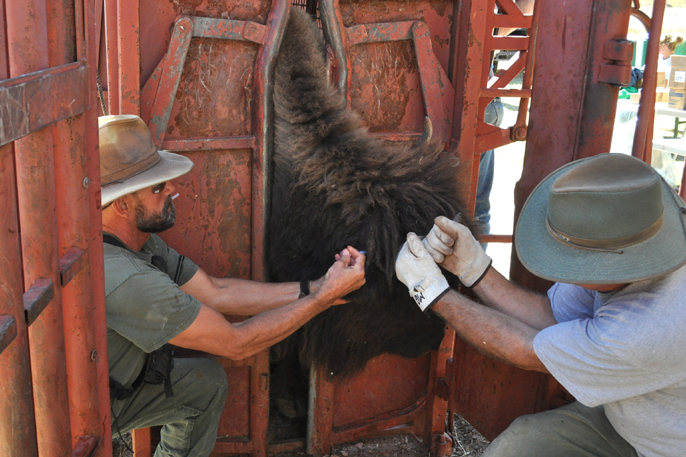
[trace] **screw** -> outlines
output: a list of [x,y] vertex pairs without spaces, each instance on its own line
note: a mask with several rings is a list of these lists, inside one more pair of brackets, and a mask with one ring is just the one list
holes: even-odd
[[83,180],[83,186],[84,188],[88,188],[90,184],[90,179],[87,177],[86,176]]
[[97,350],[93,350],[90,355],[91,360],[94,361],[97,359]]

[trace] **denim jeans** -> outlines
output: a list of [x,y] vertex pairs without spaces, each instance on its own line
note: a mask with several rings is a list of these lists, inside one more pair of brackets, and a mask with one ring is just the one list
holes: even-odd
[[171,373],[173,397],[165,398],[164,384],[154,385],[144,383],[129,399],[112,401],[112,435],[116,436],[119,430],[122,433],[135,429],[162,425],[161,440],[155,452],[154,457],[200,457],[209,456],[215,445],[219,421],[223,410],[228,389],[226,376],[222,367],[212,359],[200,358],[174,358],[174,368]]
[[575,402],[557,409],[520,417],[513,422],[501,435],[497,437],[485,451],[481,457],[637,457],[637,452],[628,442],[617,433],[605,415],[603,406],[591,408]]
[[[475,231],[479,234],[486,234],[490,233],[490,194],[492,189],[494,173],[494,150],[492,149],[481,154],[479,169],[475,210],[474,215]],[[495,98],[486,108],[484,118],[484,122],[496,126],[500,126],[503,120],[504,114],[504,107],[499,97]],[[486,243],[481,243],[484,248],[486,248]]]

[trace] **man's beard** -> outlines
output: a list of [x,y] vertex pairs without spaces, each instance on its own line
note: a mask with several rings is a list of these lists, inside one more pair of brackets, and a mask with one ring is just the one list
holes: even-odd
[[139,199],[136,208],[136,225],[139,230],[146,233],[158,233],[173,227],[175,223],[175,209],[171,196],[166,201],[163,208],[160,214],[154,214],[146,210],[140,202]]

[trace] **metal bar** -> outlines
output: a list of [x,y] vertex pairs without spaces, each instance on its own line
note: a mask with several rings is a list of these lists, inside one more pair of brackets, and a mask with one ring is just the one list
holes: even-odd
[[642,95],[638,112],[638,120],[636,126],[632,151],[633,156],[650,163],[650,158],[652,146],[652,125],[654,121],[655,109],[655,102],[657,79],[657,65],[659,49],[660,34],[664,17],[665,5],[665,0],[656,0],[653,4],[653,11],[650,25],[648,46],[646,60],[646,66],[644,74]]
[[119,91],[118,48],[118,21],[117,0],[103,0],[105,7],[105,26],[106,48],[107,80],[108,113],[111,115],[116,114],[121,114],[120,107]]
[[482,97],[508,97],[531,98],[532,93],[531,89],[509,89],[487,88],[481,88],[480,93]]
[[488,234],[484,234],[486,235],[481,235],[476,238],[483,243],[513,243],[513,235],[506,235]]
[[520,53],[519,58],[514,62],[510,66],[510,67],[501,74],[497,78],[489,88],[492,89],[501,89],[507,86],[521,71],[525,69],[527,53]]
[[16,322],[13,316],[9,315],[0,315],[0,355],[4,351],[17,336],[17,329]]
[[490,42],[491,40],[491,45],[485,48],[491,50],[495,49],[502,50],[518,50],[522,51],[528,49],[529,45],[529,37],[506,36],[508,37],[498,37],[492,36]]
[[150,118],[148,124],[155,144],[159,146],[163,143],[167,127],[180,81],[193,30],[193,22],[190,17],[182,16],[176,21],[170,42],[169,49],[165,58],[165,65],[151,110]]
[[[75,247],[71,247],[59,258],[60,272],[60,282],[62,287],[64,287],[82,270],[87,266],[87,256],[84,255],[84,251]],[[76,220],[82,220],[81,218]]]
[[37,319],[42,312],[52,301],[54,297],[54,284],[51,279],[37,279],[23,295],[23,302],[25,311],[26,325],[29,326]]
[[412,33],[414,48],[417,60],[419,77],[426,114],[431,120],[434,126],[434,137],[440,139],[446,149],[450,136],[450,126],[447,120],[450,118],[450,113],[444,113],[445,106],[443,94],[447,91],[449,100],[454,97],[454,91],[447,77],[441,79],[440,66],[436,60],[431,44],[430,31],[424,22],[416,21],[412,29]]
[[522,17],[523,15],[519,7],[515,4],[513,0],[497,0],[497,5],[508,15]]
[[[105,308],[103,251],[100,188],[100,163],[98,149],[98,133],[97,120],[99,108],[93,108],[98,103],[91,99],[90,109],[86,111],[83,117],[83,149],[85,153],[85,176],[90,179],[83,181],[86,195],[79,199],[87,209],[87,222],[88,228],[81,241],[89,253],[91,276],[81,280],[90,282],[90,296],[86,295],[86,299],[90,301],[90,306],[85,309],[85,313],[91,313],[92,319],[93,344],[83,344],[84,350],[95,348],[90,355],[88,365],[95,364],[95,381],[88,386],[96,391],[96,403],[90,406],[98,418],[96,436],[107,437],[111,435],[109,386],[109,374],[107,344],[107,329]],[[87,47],[87,58],[91,69],[98,68],[96,63],[101,47],[92,43],[91,38],[100,36],[100,28],[96,26],[96,22],[101,20],[102,10],[98,8],[102,0],[94,2],[84,0],[84,21],[86,29]],[[99,448],[102,456],[112,455],[112,440],[105,438],[100,443]],[[88,87],[92,88],[96,87],[96,71],[90,71]],[[90,382],[90,377],[84,376],[82,382]],[[87,401],[92,397],[84,396],[81,401]],[[79,423],[75,422],[76,431],[80,429]],[[78,391],[77,387],[70,387],[70,391]],[[87,326],[88,322],[84,320],[83,325]],[[76,356],[77,363],[82,361]],[[68,347],[68,354],[73,353]],[[70,293],[67,287],[65,294]]]
[[131,434],[132,438],[132,447],[133,453],[135,457],[149,457],[151,454],[151,432],[150,428],[145,428],[139,429],[132,430]]
[[363,43],[373,43],[408,40],[413,38],[412,29],[416,21],[405,21],[403,22],[382,23],[368,24],[361,24],[346,28],[347,42],[348,48]]
[[320,12],[325,36],[333,51],[337,62],[337,81],[339,90],[347,99],[350,105],[351,69],[351,64],[348,60],[346,51],[348,48],[347,37],[347,33],[343,33],[343,24],[339,6],[338,0],[321,0],[320,5]]
[[[36,435],[27,334],[22,296],[23,291],[19,229],[19,223],[16,204],[16,189],[14,156],[12,144],[0,148],[0,214],[4,214],[0,221],[0,244],[3,254],[0,258],[0,314],[13,316],[17,335],[12,344],[7,346],[0,356],[0,442],[6,457],[37,457]],[[5,60],[0,58],[0,76],[6,76]],[[2,1],[0,3],[0,19],[4,18]],[[0,23],[0,28],[4,26],[4,19]]]
[[243,136],[239,137],[212,138],[194,139],[170,140],[164,141],[161,149],[180,152],[185,151],[210,150],[224,150],[247,149],[254,149],[256,144],[256,140],[255,136]]
[[264,250],[267,233],[266,226],[270,204],[271,189],[270,184],[272,151],[273,147],[273,109],[272,104],[273,82],[273,74],[278,50],[287,24],[290,5],[290,0],[275,0],[266,22],[270,27],[269,35],[265,44],[258,53],[254,75],[255,108],[253,112],[253,132],[257,141],[254,149],[252,161],[252,177],[251,196],[252,200],[251,257],[251,278],[255,280],[266,280],[266,273],[264,269]]
[[88,97],[85,84],[88,72],[87,67],[82,63],[77,62],[70,64],[37,72],[8,80],[0,83],[0,146],[28,135],[56,122],[81,113],[85,110]]
[[[46,128],[14,142],[15,149],[21,242],[23,262],[24,284],[25,289],[37,278],[49,278],[56,284],[58,280],[57,235],[58,229],[55,214],[55,185],[53,171],[54,164],[51,132]],[[58,289],[51,305],[45,309],[29,329],[30,358],[37,434],[38,451],[40,455],[69,455],[72,451],[65,358],[64,333],[61,297]],[[27,0],[23,2],[6,2],[6,14],[13,19],[7,22],[7,37],[11,77],[49,68],[46,2],[39,0]],[[55,86],[50,91],[60,91]],[[41,108],[31,106],[32,111]],[[50,118],[55,113],[47,113]]]
[[496,28],[518,28],[529,29],[532,24],[532,16],[526,16],[522,15],[519,17],[515,16],[509,15],[494,15],[493,22],[493,26]]
[[[85,247],[89,229],[89,223],[86,186],[89,182],[86,171],[87,155],[84,138],[85,118],[81,115],[52,126],[53,142],[53,151],[55,159],[56,206],[60,229],[58,235],[59,252],[63,253],[59,260],[65,335],[65,352],[67,369],[73,456],[88,456],[92,454],[100,441],[101,432],[99,428],[97,377],[93,354],[95,352],[91,287],[87,252],[74,246]],[[48,50],[50,65],[58,65],[72,61],[77,57],[71,45],[71,39],[77,40],[77,53],[83,58],[88,47],[85,42],[83,2],[76,1],[73,12],[69,4],[59,0],[47,0],[51,17],[49,24],[50,38]],[[74,30],[70,30],[69,21],[65,19],[74,14],[76,24]],[[92,91],[83,91],[90,95],[87,99],[88,106],[92,106]],[[85,271],[76,279],[76,274]]]
[[[532,90],[533,76],[535,62],[538,27],[541,7],[535,1],[534,6],[532,26],[528,29],[528,34],[530,38],[529,43],[529,48],[526,52],[526,63],[523,78],[522,89],[527,90]],[[517,138],[525,138],[526,130],[526,123],[529,105],[529,99],[522,99],[519,106],[517,120],[513,127],[513,131]]]
[[140,114],[140,49],[139,36],[140,32],[139,23],[139,0],[117,0],[118,67],[119,77],[119,106],[121,114]]
[[318,367],[311,366],[309,380],[310,381],[308,411],[307,443],[306,452],[309,454],[321,455],[328,454],[333,444],[333,438],[331,432],[333,428],[334,400],[334,384],[325,379],[328,374],[325,367]]
[[266,26],[250,21],[240,21],[225,19],[202,17],[193,17],[193,37],[222,39],[253,42],[261,45],[265,44],[269,30]]

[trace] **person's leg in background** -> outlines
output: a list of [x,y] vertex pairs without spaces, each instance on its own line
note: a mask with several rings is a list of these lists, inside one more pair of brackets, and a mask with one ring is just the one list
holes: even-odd
[[[477,187],[476,202],[474,216],[475,230],[478,235],[482,235],[490,233],[490,196],[493,184],[494,174],[494,150],[492,149],[481,154]],[[500,127],[503,120],[504,114],[504,107],[499,97],[495,98],[486,108],[483,122]],[[487,249],[487,243],[481,243],[483,248]]]

